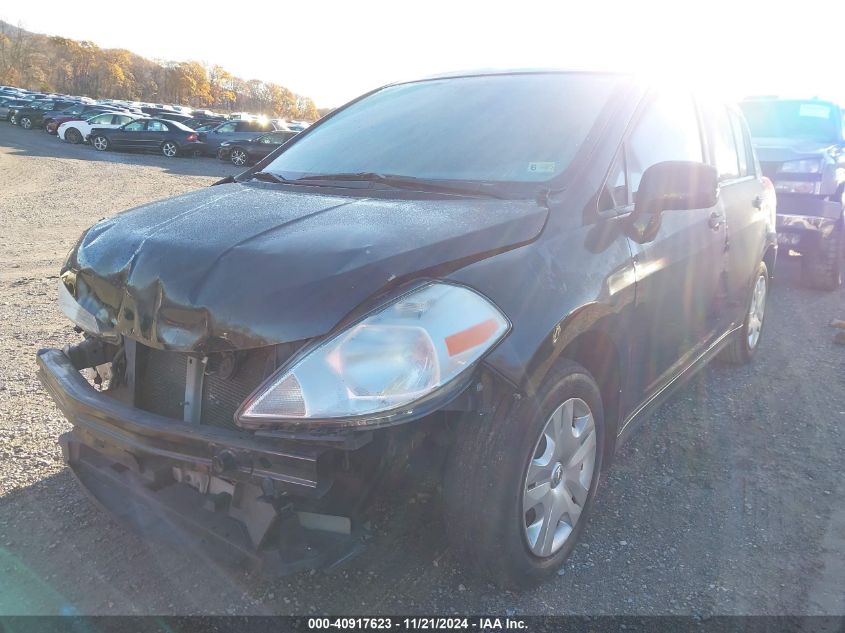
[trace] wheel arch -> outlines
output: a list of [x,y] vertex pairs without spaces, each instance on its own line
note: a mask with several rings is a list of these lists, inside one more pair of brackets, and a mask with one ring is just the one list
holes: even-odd
[[762,261],[765,263],[768,271],[768,275],[770,280],[774,279],[777,250],[777,246],[771,243],[767,248],[763,255]]
[[584,367],[597,382],[602,400],[606,430],[606,440],[604,450],[605,466],[611,463],[622,416],[622,390],[624,371],[624,358],[621,352],[622,347],[612,334],[615,330],[616,314],[608,305],[593,303],[584,306],[568,315],[565,319],[556,325],[535,355],[522,389],[530,395],[532,391],[531,385],[539,385],[552,367],[562,359],[573,361]]
[[588,370],[598,384],[604,411],[605,428],[604,465],[608,466],[612,459],[621,416],[621,397],[622,375],[621,360],[617,345],[609,334],[599,327],[580,334],[563,349],[558,357],[574,361]]

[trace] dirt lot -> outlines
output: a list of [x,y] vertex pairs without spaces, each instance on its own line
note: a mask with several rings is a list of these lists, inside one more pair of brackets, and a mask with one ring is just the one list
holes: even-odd
[[82,230],[98,219],[137,204],[204,186],[234,170],[215,160],[96,153],[89,147],[67,145],[38,131],[27,132],[0,122],[0,614],[384,613],[615,614],[845,614],[845,348],[832,346],[828,321],[845,315],[841,293],[827,294],[798,287],[796,262],[781,258],[759,357],[751,368],[711,366],[667,404],[620,453],[603,486],[585,538],[556,580],[524,594],[503,593],[458,571],[445,545],[438,500],[399,491],[397,507],[378,524],[370,549],[348,569],[334,575],[312,574],[274,581],[219,567],[197,555],[149,545],[114,523],[85,498],[62,463],[55,437],[69,427],[36,380],[34,356],[37,348],[63,345],[76,337],[55,306],[56,278],[62,259]]

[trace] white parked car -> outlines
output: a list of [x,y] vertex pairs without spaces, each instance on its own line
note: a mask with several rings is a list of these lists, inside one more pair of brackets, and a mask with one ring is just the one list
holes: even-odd
[[88,140],[88,136],[92,128],[96,127],[103,128],[117,128],[131,121],[141,117],[133,114],[123,113],[102,113],[85,120],[68,121],[60,125],[57,131],[59,138],[75,144],[83,142]]

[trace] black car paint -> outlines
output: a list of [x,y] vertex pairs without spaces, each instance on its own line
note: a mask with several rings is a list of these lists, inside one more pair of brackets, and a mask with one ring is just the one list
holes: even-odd
[[[180,153],[193,153],[202,151],[203,145],[198,139],[196,132],[177,122],[164,119],[136,119],[119,128],[92,128],[88,137],[93,141],[98,135],[108,139],[109,147],[113,149],[151,151],[159,151],[163,144],[168,141],[174,142],[177,146]],[[154,120],[166,126],[166,131],[150,131],[146,129]],[[141,121],[145,126],[144,130],[133,130],[131,126]]]
[[[280,130],[254,138],[236,141],[227,141],[221,144],[217,155],[220,160],[229,161],[234,148],[241,150],[246,154],[248,163],[254,162],[265,158],[272,152],[292,138],[299,132],[288,132]],[[275,135],[281,135],[288,138],[280,142],[268,142]]]
[[46,121],[60,115],[63,111],[79,103],[74,101],[57,101],[48,101],[50,107],[46,109],[37,107],[28,107],[16,108],[12,114],[15,118],[18,125],[21,125],[23,120],[27,117],[31,122],[31,128],[39,128],[43,126]]
[[[173,200],[155,202],[97,223],[84,235],[65,267],[76,274],[78,299],[94,312],[105,311],[120,333],[131,334],[151,347],[183,351],[257,347],[311,338],[328,333],[347,313],[370,297],[422,271],[436,270],[537,238],[545,223],[549,211],[533,201],[493,201],[470,198],[370,197],[327,194],[325,188],[299,187],[286,191],[258,182],[201,189],[177,198],[180,213],[173,215]],[[213,226],[216,234],[213,248],[196,237],[205,234]],[[325,248],[312,248],[319,241]]]
[[[275,127],[271,122],[244,119],[221,122],[215,129],[208,132],[204,132],[200,133],[200,140],[206,144],[206,153],[215,156],[222,142],[231,141],[229,142],[244,140],[274,131]],[[233,128],[232,131],[224,131],[229,128]]]
[[[434,277],[465,285],[487,296],[511,321],[512,329],[475,370],[480,401],[471,393],[445,408],[477,411],[493,383],[519,397],[529,397],[561,356],[576,359],[592,373],[602,387],[606,421],[612,431],[605,451],[612,453],[617,436],[625,437],[652,407],[723,348],[743,322],[756,264],[765,260],[772,270],[777,249],[773,217],[754,207],[762,188],[761,175],[723,183],[716,207],[663,213],[656,239],[641,243],[631,238],[632,208],[601,209],[599,201],[612,161],[648,97],[644,90],[632,85],[591,136],[560,185],[529,198],[504,200],[392,190],[375,185],[322,187],[248,181],[285,148],[277,151],[241,176],[211,189],[141,207],[96,224],[83,236],[68,258],[61,277],[80,303],[124,336],[151,346],[200,354],[217,349],[256,347],[322,337],[341,328],[408,284]],[[66,364],[56,351],[39,353],[41,378],[60,402],[69,386]],[[234,438],[206,442],[197,459],[211,464]],[[262,435],[268,443],[313,441],[306,427],[299,432]],[[164,437],[140,415],[134,432],[146,438]],[[236,463],[247,469],[253,458],[245,453]],[[352,435],[340,432],[332,441],[347,442]],[[77,416],[73,403],[62,407],[70,417]],[[308,135],[308,130],[290,141],[292,145]],[[118,419],[105,413],[103,423]]]

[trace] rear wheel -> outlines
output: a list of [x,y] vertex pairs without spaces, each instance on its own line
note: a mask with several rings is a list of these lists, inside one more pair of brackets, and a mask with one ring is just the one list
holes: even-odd
[[163,155],[167,157],[175,157],[178,153],[178,147],[175,142],[169,141],[165,141],[161,146],[161,150]]
[[73,144],[78,144],[83,141],[82,134],[75,128],[69,128],[64,135],[65,140]]
[[748,302],[746,315],[742,327],[721,354],[719,359],[732,364],[746,364],[751,361],[760,341],[765,315],[765,310],[769,287],[769,276],[765,262],[760,262],[755,275]]
[[554,368],[534,396],[518,400],[505,396],[490,417],[473,416],[461,421],[450,458],[445,485],[445,518],[454,553],[465,558],[480,574],[504,587],[524,587],[534,585],[554,574],[573,550],[595,495],[601,469],[604,440],[603,410],[598,385],[585,368],[565,359]]
[[107,138],[100,135],[98,135],[93,138],[91,142],[94,148],[99,151],[104,151],[109,150],[110,144]]
[[32,122],[30,118],[25,116],[21,118],[20,122],[20,126],[24,129],[28,130],[32,128]]
[[243,149],[239,148],[233,148],[230,152],[230,159],[233,164],[237,166],[242,166],[246,164],[248,159],[246,153]]
[[808,287],[831,291],[838,289],[843,284],[843,248],[842,229],[836,229],[833,234],[821,240],[816,251],[804,254],[802,258],[802,283]]

